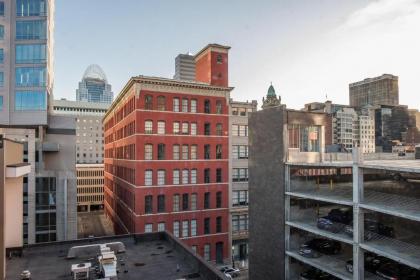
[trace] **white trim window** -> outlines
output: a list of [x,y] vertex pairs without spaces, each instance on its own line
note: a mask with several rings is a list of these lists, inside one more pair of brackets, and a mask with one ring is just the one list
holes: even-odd
[[191,196],[191,211],[193,211],[197,210],[197,193],[192,193]]
[[197,113],[197,100],[195,99],[191,99],[190,104],[191,104],[191,108],[190,109],[191,113]]
[[173,159],[175,160],[179,160],[180,158],[180,145],[176,144],[174,145],[173,146]]
[[165,122],[163,121],[158,121],[158,127],[157,134],[161,134],[161,135],[165,134]]
[[153,132],[153,121],[149,120],[146,120],[145,123],[145,129],[144,127],[145,134],[152,134]]
[[180,170],[178,169],[174,169],[173,172],[173,184],[175,185],[179,185],[180,183]]
[[173,224],[173,233],[175,237],[179,237],[179,225],[180,227],[179,221],[174,221]]
[[190,125],[191,135],[197,135],[197,123],[191,123]]
[[153,171],[151,170],[145,170],[145,177],[144,182],[145,186],[151,186],[153,183]]
[[197,184],[197,169],[192,169],[191,172],[191,182],[189,183],[193,184]]
[[180,122],[173,122],[173,134],[179,134],[180,132]]
[[182,237],[188,237],[189,229],[189,222],[188,220],[184,220],[183,222],[182,220]]
[[183,122],[182,125],[182,134],[187,135],[189,134],[189,123],[187,122]]
[[158,170],[157,173],[157,185],[162,186],[160,185],[165,185],[166,177],[166,171],[164,170]]
[[188,152],[189,148],[188,145],[182,145],[182,160],[187,160],[189,159],[188,155],[189,151]]
[[175,112],[179,112],[180,104],[180,99],[178,98],[173,98],[173,111]]
[[197,220],[193,219],[192,221],[191,219],[191,225],[190,223],[191,229],[191,236],[196,236],[197,234]]
[[210,244],[205,244],[204,247],[204,258],[206,261],[210,261],[211,258],[210,253]]
[[158,232],[162,232],[165,231],[165,222],[162,222],[158,223]]
[[149,233],[153,232],[153,224],[145,224],[145,233]]
[[182,184],[188,184],[189,182],[188,183],[189,175],[189,170],[187,169],[183,169],[182,172]]
[[197,145],[191,145],[190,147],[191,151],[190,158],[191,156],[191,160],[196,160],[197,158]]
[[144,156],[145,160],[153,160],[153,145],[151,144],[145,144],[145,154]]
[[188,99],[184,98],[182,100],[182,112],[188,112]]

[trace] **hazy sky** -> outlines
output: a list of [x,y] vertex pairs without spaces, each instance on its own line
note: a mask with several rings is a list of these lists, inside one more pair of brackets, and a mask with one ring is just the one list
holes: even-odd
[[302,108],[305,102],[325,101],[325,97],[337,103],[348,104],[348,83],[387,73],[398,75],[400,79],[400,103],[420,110],[420,0],[379,0],[375,1],[361,0],[342,1],[332,0],[215,0],[211,1],[189,0],[118,0],[61,0],[56,2],[55,27],[55,98],[75,99],[75,91],[86,67],[93,63],[99,64],[104,70],[116,96],[131,76],[141,75],[172,77],[174,73],[174,58],[179,53],[196,52],[209,43],[218,43],[231,46],[229,57],[230,85],[235,87],[231,97],[242,101],[256,99],[260,103],[271,81],[287,107]]

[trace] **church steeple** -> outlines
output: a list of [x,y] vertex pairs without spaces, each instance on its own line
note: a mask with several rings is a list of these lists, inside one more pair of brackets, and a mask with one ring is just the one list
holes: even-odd
[[274,88],[271,82],[267,92],[266,98],[263,97],[263,102],[262,109],[268,108],[269,107],[273,107],[280,106],[281,104],[281,98],[279,95],[278,99]]

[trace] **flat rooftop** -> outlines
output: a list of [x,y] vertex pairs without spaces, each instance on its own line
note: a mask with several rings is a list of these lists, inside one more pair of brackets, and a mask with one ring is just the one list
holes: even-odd
[[121,242],[125,245],[125,253],[116,253],[117,263],[118,279],[152,279],[171,280],[184,278],[189,279],[224,279],[223,275],[201,258],[197,256],[188,248],[176,240],[167,232],[136,235],[128,235],[87,239],[64,242],[55,242],[24,247],[22,257],[17,256],[7,259],[6,267],[7,273],[7,279],[20,279],[20,274],[25,270],[29,270],[33,279],[72,279],[71,270],[72,264],[91,262],[92,267],[90,279],[101,279],[95,272],[95,268],[98,264],[96,254],[80,256],[71,259],[67,259],[69,249],[76,246]]

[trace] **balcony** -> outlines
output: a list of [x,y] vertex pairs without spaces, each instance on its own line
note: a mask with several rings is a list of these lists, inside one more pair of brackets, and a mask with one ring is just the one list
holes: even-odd
[[6,168],[6,178],[16,178],[21,177],[30,173],[31,171],[31,165],[28,163],[18,163],[20,164],[15,164],[7,165]]

